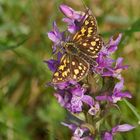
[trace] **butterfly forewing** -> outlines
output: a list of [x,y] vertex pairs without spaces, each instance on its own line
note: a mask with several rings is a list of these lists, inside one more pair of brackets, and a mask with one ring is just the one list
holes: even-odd
[[77,42],[84,39],[86,37],[90,37],[93,35],[91,34],[96,34],[97,32],[97,27],[96,18],[94,16],[87,14],[87,15],[82,25],[81,26],[79,31],[77,31],[77,33],[73,36],[72,40],[75,42]]

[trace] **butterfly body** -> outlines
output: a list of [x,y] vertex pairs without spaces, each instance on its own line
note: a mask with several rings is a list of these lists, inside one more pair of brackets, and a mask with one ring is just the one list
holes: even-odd
[[88,13],[86,13],[85,17],[81,22],[81,26],[79,30],[72,36],[71,35],[71,40],[67,42],[62,42],[62,45],[64,49],[64,53],[60,61],[60,63],[56,71],[53,76],[53,83],[57,84],[58,83],[65,82],[71,80],[79,81],[83,79],[88,73],[91,65],[95,65],[95,58],[99,57],[98,56],[98,53],[101,49],[103,45],[103,43],[102,39],[97,33],[97,25],[95,17],[91,15]]
[[75,55],[79,54],[80,50],[77,48],[75,43],[71,42],[66,42],[68,43],[65,43],[64,47],[67,53],[74,55]]

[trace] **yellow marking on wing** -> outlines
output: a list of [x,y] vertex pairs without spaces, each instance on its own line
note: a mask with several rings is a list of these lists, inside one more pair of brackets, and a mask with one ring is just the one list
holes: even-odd
[[83,35],[86,31],[86,29],[84,28],[83,29],[82,27],[81,32]]
[[85,25],[88,25],[89,23],[89,21],[87,19],[85,22]]
[[59,68],[59,70],[64,70],[65,66],[66,65],[60,65]]
[[94,31],[92,29],[94,28],[90,27],[88,29],[88,34],[90,34]]
[[75,65],[75,63],[76,62],[72,61],[72,65]]
[[76,75],[80,72],[79,71],[78,69],[75,69],[74,72]]
[[81,77],[83,74],[85,73],[81,73]]
[[58,80],[62,80],[62,78],[57,78]]
[[92,30],[93,28],[94,27],[89,27],[88,30]]
[[91,21],[91,24],[94,25],[94,21]]
[[77,39],[79,39],[82,35],[81,34],[77,36]]
[[70,62],[68,58],[67,63],[69,63]]
[[83,75],[85,72],[83,69],[82,71]]
[[55,74],[54,72],[54,76],[59,76],[59,73],[57,71]]
[[91,35],[92,34],[88,34],[87,37],[90,37]]
[[64,71],[62,74],[63,77],[67,76],[67,71]]
[[78,32],[74,35],[73,39],[77,39],[76,38],[79,33]]
[[94,42],[93,40],[91,43],[92,46],[95,46],[96,44],[95,40]]
[[65,60],[64,58],[63,63],[66,64],[66,59]]
[[69,67],[67,70],[68,74],[70,71]]
[[94,50],[94,48],[92,47],[90,47],[90,50]]
[[82,70],[82,67],[80,66],[78,66],[79,70]]
[[87,46],[87,43],[83,43],[83,46]]
[[77,78],[76,75],[73,75],[73,78],[76,79]]
[[99,41],[99,38],[96,38],[95,41]]
[[62,61],[64,59],[65,55],[63,55],[61,59]]

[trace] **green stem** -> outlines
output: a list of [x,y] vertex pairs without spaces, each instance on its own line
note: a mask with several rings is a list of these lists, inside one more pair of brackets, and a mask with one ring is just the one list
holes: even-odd
[[140,120],[140,115],[135,107],[125,99],[123,100],[126,104],[131,110],[137,118],[139,122]]

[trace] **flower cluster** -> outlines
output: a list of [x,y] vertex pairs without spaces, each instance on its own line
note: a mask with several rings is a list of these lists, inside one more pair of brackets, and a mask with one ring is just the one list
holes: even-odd
[[[103,116],[108,116],[109,110],[112,107],[117,106],[117,102],[125,98],[131,98],[131,94],[127,91],[123,91],[124,87],[124,80],[121,74],[122,71],[128,68],[128,66],[122,64],[124,58],[120,57],[115,60],[111,57],[114,52],[118,49],[118,45],[121,39],[122,34],[118,34],[110,38],[109,42],[104,45],[101,50],[98,54],[96,61],[97,65],[92,67],[91,66],[91,71],[95,74],[93,75],[99,77],[100,82],[97,82],[93,76],[87,83],[83,82],[78,82],[71,80],[56,85],[50,84],[56,89],[56,93],[54,94],[61,106],[73,114],[80,120],[80,124],[73,124],[61,123],[65,126],[72,130],[73,133],[72,140],[92,140],[100,135],[102,140],[112,140],[114,135],[118,132],[123,132],[128,131],[133,129],[134,127],[128,124],[119,124],[109,130],[105,130],[109,128],[105,126],[106,119],[108,118]],[[63,47],[61,42],[63,41],[65,42],[69,40],[69,36],[65,37],[65,32],[60,32],[55,22],[53,24],[53,30],[48,33],[48,37],[53,43],[53,53],[57,55],[57,59],[51,59],[47,61],[48,66],[52,72],[55,72],[60,63],[60,60],[64,52]],[[80,26],[80,22],[84,15],[84,12],[76,11],[69,7],[65,5],[60,5],[60,10],[66,17],[62,20],[67,23],[67,31],[69,31],[69,34],[74,34],[78,30]],[[95,89],[94,86],[99,86]],[[61,49],[61,52],[57,51]]]

